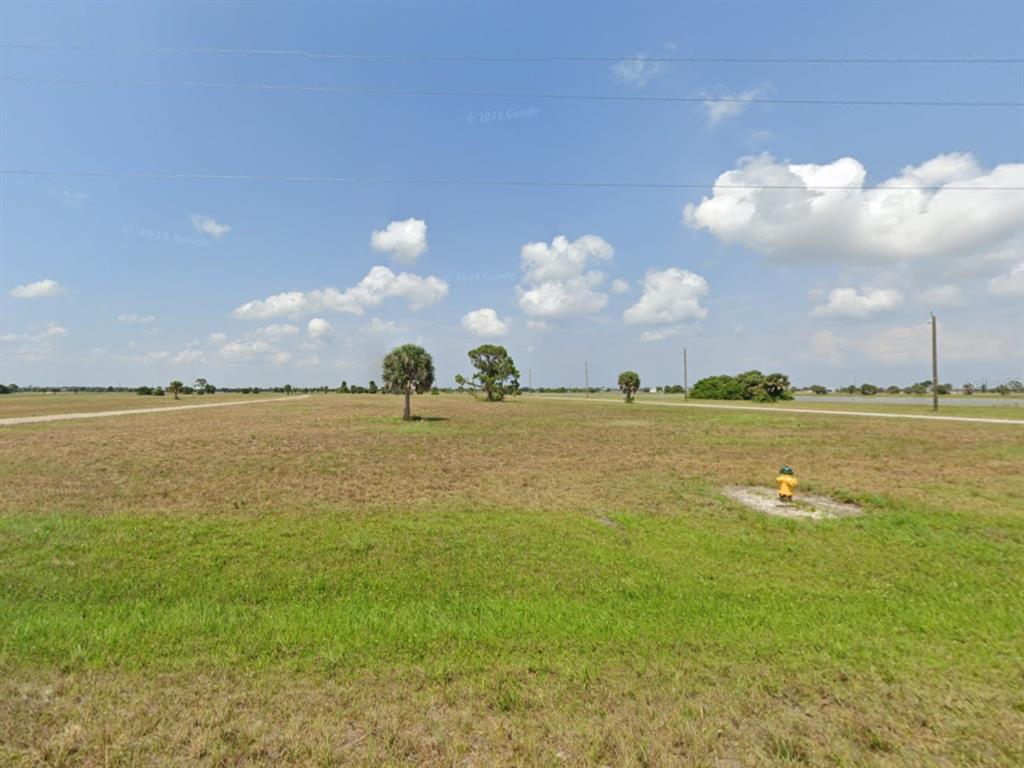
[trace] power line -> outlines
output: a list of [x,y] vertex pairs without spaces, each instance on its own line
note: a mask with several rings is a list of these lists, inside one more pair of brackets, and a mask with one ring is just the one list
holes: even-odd
[[778,98],[770,97],[739,97],[619,95],[515,92],[472,90],[397,89],[307,85],[288,85],[199,81],[107,81],[19,76],[0,76],[0,81],[34,84],[101,87],[152,88],[188,88],[322,93],[342,95],[359,95],[476,98],[619,102],[678,103],[696,104],[721,103],[796,105],[928,107],[1016,108],[1024,107],[1024,101],[943,101],[921,100]]
[[[77,45],[9,43],[0,45],[0,49],[36,51],[71,51],[119,54],[155,54],[268,56],[334,60],[392,63],[498,63],[521,64],[550,63],[595,63],[608,64],[637,59],[636,55],[618,56],[574,55],[512,56],[454,56],[381,54],[293,49],[190,47],[109,47]],[[1024,58],[1008,57],[789,57],[715,56],[651,56],[643,55],[641,61],[656,63],[704,64],[885,65],[1011,65],[1024,64]]]
[[981,191],[1024,192],[1024,186],[999,186],[949,185],[945,186],[907,185],[867,188],[851,185],[790,185],[726,184],[682,182],[621,182],[554,180],[458,179],[382,177],[284,175],[228,174],[124,171],[90,171],[22,168],[18,169],[0,169],[0,175],[15,176],[100,178],[118,178],[148,180],[177,180],[346,184],[414,185],[492,187],[546,187],[569,188],[648,189],[656,190],[687,189],[843,191],[924,191],[928,192],[949,191],[977,192]]

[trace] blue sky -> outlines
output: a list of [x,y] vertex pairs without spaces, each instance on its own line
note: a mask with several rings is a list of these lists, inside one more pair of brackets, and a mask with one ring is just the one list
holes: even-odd
[[[930,309],[940,315],[942,380],[1024,379],[1024,192],[977,188],[1024,186],[1024,109],[763,104],[756,99],[1024,101],[1024,65],[661,63],[654,57],[1021,58],[1021,3],[613,3],[103,4],[5,3],[0,10],[3,76],[83,82],[0,81],[0,164],[5,170],[100,171],[109,176],[0,175],[0,380],[22,384],[153,384],[202,376],[221,386],[318,385],[379,379],[379,359],[392,345],[415,340],[433,353],[442,385],[468,370],[467,350],[486,340],[504,344],[536,386],[582,385],[584,360],[596,385],[613,385],[619,370],[636,369],[648,385],[681,381],[681,349],[688,347],[691,377],[756,368],[788,372],[797,384],[904,383],[928,378],[926,323]],[[134,178],[137,173],[287,177],[700,184],[694,189],[535,187]],[[272,50],[438,57],[606,56],[619,62],[402,62],[251,53],[155,52],[155,48]],[[534,94],[454,97],[136,85],[191,82]],[[737,98],[725,104],[548,100],[544,94]],[[876,190],[885,182],[928,190]]]

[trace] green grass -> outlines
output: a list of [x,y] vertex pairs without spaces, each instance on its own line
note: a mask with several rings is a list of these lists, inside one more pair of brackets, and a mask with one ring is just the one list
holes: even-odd
[[1018,598],[1024,589],[1024,523],[1014,520],[996,525],[923,515],[918,509],[815,525],[755,518],[711,497],[701,520],[616,514],[612,525],[593,519],[491,510],[447,510],[401,518],[347,514],[288,515],[244,520],[214,519],[35,517],[3,521],[1,549],[0,664],[174,670],[243,665],[322,671],[343,667],[377,670],[412,664],[431,670],[539,666],[562,671],[624,662],[639,653],[653,664],[699,649],[720,663],[750,665],[776,658],[782,667],[881,671],[895,675],[936,673],[954,666],[962,673],[991,675],[1011,672],[1024,638]]

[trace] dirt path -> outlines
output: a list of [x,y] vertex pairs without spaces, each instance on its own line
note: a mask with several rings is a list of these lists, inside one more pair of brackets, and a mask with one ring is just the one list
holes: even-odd
[[13,417],[0,419],[0,426],[11,426],[25,424],[77,419],[82,419],[178,411],[196,409],[225,407],[274,402],[289,402],[306,398],[310,395],[299,395],[290,397],[268,398],[253,400],[245,400],[217,403],[173,406],[106,411],[54,414],[37,416]]
[[777,517],[820,519],[856,516],[862,513],[861,508],[855,504],[839,502],[821,495],[801,493],[797,494],[796,501],[787,503],[780,501],[774,489],[751,486],[731,486],[723,489],[725,495],[754,510]]
[[[975,417],[889,413],[781,407],[728,405],[703,403],[651,401],[638,399],[633,402],[638,405],[715,409],[738,411],[753,411],[780,414],[807,414],[880,418],[907,419],[930,421],[965,422],[1024,426],[1024,420]],[[623,401],[610,399],[540,395],[530,399],[541,400],[570,400],[588,402],[625,405]]]

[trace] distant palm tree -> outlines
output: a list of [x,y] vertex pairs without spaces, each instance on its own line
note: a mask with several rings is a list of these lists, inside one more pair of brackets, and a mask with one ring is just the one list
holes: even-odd
[[624,393],[626,402],[631,404],[636,393],[640,389],[641,381],[639,375],[633,371],[623,371],[618,378],[618,383],[620,390]]
[[177,380],[173,380],[168,384],[167,391],[171,392],[176,400],[180,399],[179,395],[182,391],[184,386],[182,381]]
[[430,390],[434,382],[434,368],[432,358],[422,347],[412,344],[405,344],[394,349],[383,359],[382,376],[384,383],[384,391],[395,394],[403,393],[405,397],[403,420],[411,420],[411,393],[421,394]]

